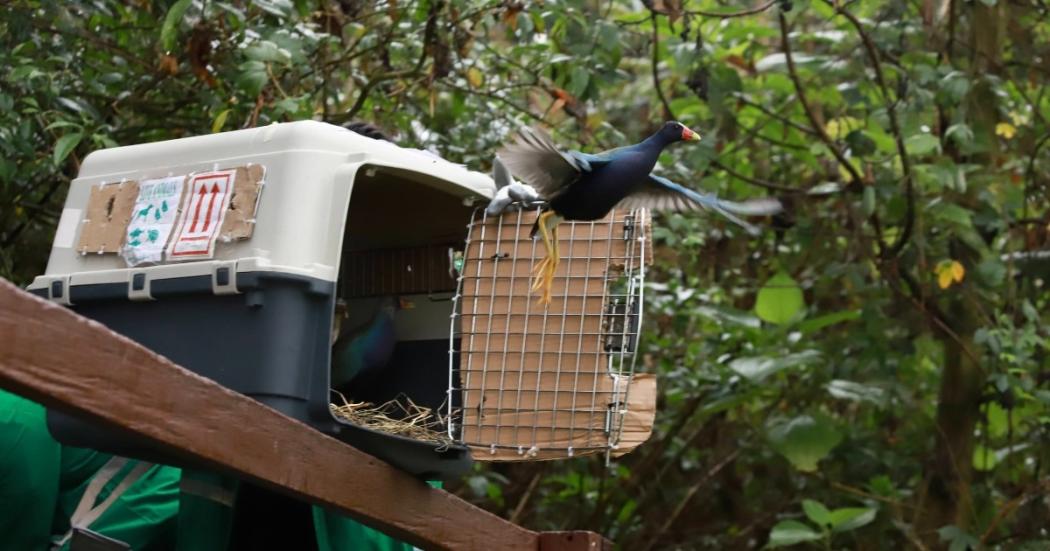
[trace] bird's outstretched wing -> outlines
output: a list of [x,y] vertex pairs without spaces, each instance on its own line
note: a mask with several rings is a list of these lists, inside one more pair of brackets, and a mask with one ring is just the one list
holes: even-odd
[[736,215],[747,216],[760,216],[776,214],[782,210],[782,204],[775,198],[754,199],[743,202],[736,202],[719,199],[715,194],[702,194],[659,176],[650,175],[648,179],[636,190],[617,205],[620,209],[645,208],[660,210],[688,211],[703,208],[717,212],[737,224],[745,228],[749,233],[757,234],[759,230],[753,225],[741,219]]
[[594,155],[560,149],[553,141],[547,132],[537,127],[521,127],[514,142],[505,146],[497,154],[514,176],[536,189],[540,196],[548,200],[558,195],[579,178],[581,173],[588,172],[612,160],[603,155]]

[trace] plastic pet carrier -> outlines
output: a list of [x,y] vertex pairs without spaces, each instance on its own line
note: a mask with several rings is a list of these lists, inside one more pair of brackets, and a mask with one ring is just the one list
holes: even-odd
[[[447,438],[448,426],[434,428],[448,440],[438,443],[368,428],[332,414],[341,403],[378,405],[404,402],[441,414],[458,398],[449,393],[449,341],[456,338],[447,322],[454,313],[458,275],[453,265],[461,256],[475,202],[492,196],[491,179],[418,150],[405,149],[326,124],[308,121],[97,151],[87,157],[69,190],[45,274],[37,277],[28,290],[105,324],[181,365],[420,477],[449,478],[466,472],[472,460],[466,443]],[[152,459],[172,459],[149,443],[56,411],[48,411],[50,431],[62,442]],[[364,368],[337,392],[332,392],[333,352],[359,362],[382,363],[382,370]],[[390,418],[413,414],[386,411]]]

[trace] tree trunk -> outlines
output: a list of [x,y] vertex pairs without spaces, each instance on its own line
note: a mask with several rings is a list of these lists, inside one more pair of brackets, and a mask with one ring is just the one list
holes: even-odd
[[942,371],[936,418],[936,443],[933,456],[926,468],[922,507],[917,522],[919,533],[933,546],[939,546],[936,530],[947,525],[955,525],[966,530],[974,518],[973,504],[970,489],[973,471],[972,460],[975,443],[975,430],[980,418],[980,407],[984,376],[974,357],[980,357],[972,339],[977,320],[960,298],[955,301],[949,310],[958,339],[946,334],[940,336],[944,349],[945,364]]

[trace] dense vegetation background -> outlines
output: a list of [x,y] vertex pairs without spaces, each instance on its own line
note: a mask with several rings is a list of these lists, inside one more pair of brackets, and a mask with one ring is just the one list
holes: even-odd
[[607,471],[599,459],[481,468],[453,489],[492,511],[536,529],[583,528],[601,531],[628,549],[750,548],[798,543],[827,548],[1050,548],[1050,329],[1050,124],[1050,6],[1041,0],[781,1],[651,0],[647,1],[281,0],[74,0],[63,2],[14,0],[0,10],[0,275],[21,284],[42,272],[67,185],[84,154],[96,149],[301,119],[374,121],[406,145],[430,148],[448,158],[486,171],[496,146],[520,123],[545,123],[562,142],[590,151],[634,142],[673,117],[705,135],[700,146],[671,148],[661,163],[668,177],[733,198],[776,194],[789,208],[757,239],[703,214],[657,216],[657,265],[648,294],[644,368],[660,374],[662,387],[657,429],[651,441]]

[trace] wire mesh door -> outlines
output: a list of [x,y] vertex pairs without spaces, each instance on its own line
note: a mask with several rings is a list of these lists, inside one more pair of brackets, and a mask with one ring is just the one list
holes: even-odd
[[616,211],[598,222],[564,222],[558,228],[561,257],[554,279],[550,304],[538,304],[539,293],[530,292],[532,267],[546,254],[541,241],[529,235],[539,210],[525,210],[492,217],[478,210],[470,223],[452,322],[450,349],[450,437],[472,448],[476,460],[519,460],[552,459],[599,452],[623,453],[645,440],[651,430],[655,396],[655,379],[633,375],[643,302],[643,286],[650,245],[648,210]]

